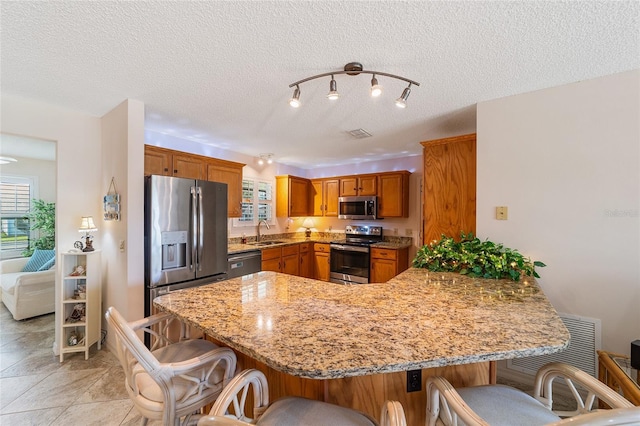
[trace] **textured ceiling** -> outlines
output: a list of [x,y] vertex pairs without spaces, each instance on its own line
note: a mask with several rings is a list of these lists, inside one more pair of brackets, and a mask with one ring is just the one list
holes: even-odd
[[[129,97],[144,102],[148,135],[171,135],[251,155],[273,152],[275,161],[304,168],[310,168],[419,154],[419,141],[475,131],[475,106],[478,102],[640,68],[640,1],[513,2],[315,1],[208,1],[53,2],[1,1],[1,92],[22,96],[101,116]],[[370,76],[336,76],[341,98],[334,102],[327,100],[329,78],[303,83],[300,109],[292,109],[287,102],[293,93],[288,84],[315,74],[341,69],[350,61],[359,61],[368,69],[402,75],[421,84],[413,88],[404,111],[393,104],[406,84],[396,79],[378,78],[385,90],[381,98],[371,99],[368,94]],[[345,132],[362,127],[374,137],[355,140]]]

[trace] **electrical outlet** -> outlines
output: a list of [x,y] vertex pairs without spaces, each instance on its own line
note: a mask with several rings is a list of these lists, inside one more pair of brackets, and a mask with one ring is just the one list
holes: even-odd
[[407,373],[407,392],[411,392],[420,391],[421,387],[422,377],[421,370],[408,370]]
[[393,231],[393,235],[398,235],[398,228],[393,228],[392,233]]
[[406,228],[405,231],[405,235],[408,236],[412,236],[413,234],[413,230],[409,228]]
[[125,250],[125,242],[124,240],[120,240],[119,243],[119,248],[120,252],[124,252]]

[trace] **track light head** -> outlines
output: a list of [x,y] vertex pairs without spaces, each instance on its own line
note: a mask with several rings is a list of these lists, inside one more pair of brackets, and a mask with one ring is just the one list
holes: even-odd
[[371,96],[374,97],[379,97],[382,93],[382,86],[380,85],[379,84],[377,79],[374,74],[372,79],[371,80]]
[[262,166],[263,164],[264,166],[265,162],[268,164],[272,164],[273,162],[273,158],[271,158],[275,155],[272,153],[263,153],[259,155],[257,163]]
[[332,76],[330,83],[330,90],[328,94],[327,93],[327,98],[331,100],[335,100],[339,98],[341,96],[340,95],[337,90],[337,84],[332,74],[331,78]]
[[296,86],[292,97],[289,101],[290,106],[296,108],[298,108],[301,104],[300,99],[299,101],[300,95],[300,90],[298,86]]
[[395,101],[396,105],[400,108],[406,108],[407,105],[406,102],[411,90],[410,88],[411,84],[408,85],[403,91],[401,97],[400,97]]

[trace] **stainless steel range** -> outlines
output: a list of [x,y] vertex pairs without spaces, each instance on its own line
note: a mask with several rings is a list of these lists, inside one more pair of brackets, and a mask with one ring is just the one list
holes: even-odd
[[369,283],[370,259],[370,246],[383,240],[382,227],[376,226],[360,226],[350,225],[345,227],[346,241],[335,241],[330,244],[330,281],[335,283],[346,284],[364,284]]

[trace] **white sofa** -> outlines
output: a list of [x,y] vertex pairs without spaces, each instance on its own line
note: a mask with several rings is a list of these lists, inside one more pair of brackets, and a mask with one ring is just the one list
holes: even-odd
[[19,320],[49,313],[55,312],[55,266],[49,270],[37,272],[21,272],[30,258],[18,258],[0,261],[1,283],[1,295],[3,303],[12,314],[15,320]]

